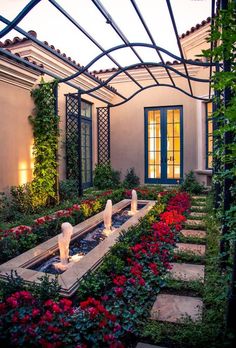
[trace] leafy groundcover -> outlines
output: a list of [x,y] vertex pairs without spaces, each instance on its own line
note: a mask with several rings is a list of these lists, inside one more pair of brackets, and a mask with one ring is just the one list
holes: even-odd
[[[2,300],[0,304],[0,337],[2,342],[18,347],[43,347],[47,348],[66,347],[84,348],[89,347],[126,347],[129,341],[135,340],[138,325],[143,318],[149,316],[149,312],[156,296],[165,283],[164,276],[170,267],[170,263],[173,259],[173,251],[181,225],[185,221],[190,205],[190,198],[188,194],[174,191],[161,193],[158,198],[158,202],[152,210],[140,221],[139,225],[131,228],[121,236],[116,244],[111,250],[100,267],[94,272],[86,276],[73,299],[57,299],[51,291],[47,299],[32,289],[24,289],[18,288],[16,292],[2,291]],[[19,277],[15,282],[21,283]]]

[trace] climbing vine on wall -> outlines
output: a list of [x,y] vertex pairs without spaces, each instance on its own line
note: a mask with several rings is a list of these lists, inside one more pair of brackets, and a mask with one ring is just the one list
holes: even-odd
[[57,157],[58,146],[59,128],[59,116],[55,114],[55,102],[54,89],[57,84],[57,80],[52,83],[47,83],[42,79],[40,86],[32,91],[32,95],[35,105],[35,111],[34,116],[30,116],[29,118],[33,128],[34,141],[33,152],[35,161],[34,162],[34,178],[32,184],[36,205],[45,205],[57,199],[57,181],[58,177],[57,168],[58,164]]

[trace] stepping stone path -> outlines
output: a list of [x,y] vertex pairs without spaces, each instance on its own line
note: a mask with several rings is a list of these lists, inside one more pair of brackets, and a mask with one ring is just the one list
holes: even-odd
[[[156,298],[156,300],[151,310],[151,319],[165,322],[181,323],[186,316],[190,318],[194,321],[201,320],[202,317],[203,303],[201,298],[189,296],[181,296],[177,294],[169,294],[161,293]],[[171,263],[172,268],[169,274],[170,278],[178,281],[199,281],[204,283],[205,269],[204,265],[181,263]],[[183,229],[180,233],[185,237],[206,238],[206,232],[203,230],[194,229],[199,226],[203,226],[204,222],[200,219],[188,219],[185,223],[193,228],[187,229]],[[206,249],[205,245],[201,244],[183,243],[177,243],[174,251],[177,255],[180,252],[192,253],[195,255],[204,256]],[[198,197],[198,196],[191,197],[195,200],[193,210],[205,209],[205,196]],[[204,212],[192,212],[190,216],[202,218],[206,215]],[[141,345],[136,348],[150,348],[158,346],[143,346]]]
[[171,263],[172,268],[170,271],[170,275],[171,279],[185,281],[193,281],[197,280],[203,282],[204,282],[204,276],[205,266],[203,265],[199,265],[183,263]]
[[204,201],[205,204],[206,196],[192,196],[192,199],[195,200],[200,201]]
[[206,214],[205,212],[193,212],[189,215],[192,217],[197,217],[201,218],[207,215]]
[[187,219],[185,222],[185,224],[189,226],[194,226],[192,227],[197,226],[203,226],[204,224],[203,220],[191,219]]
[[203,205],[199,206],[195,206],[195,205],[191,207],[192,212],[193,211],[197,210],[201,211],[199,210],[204,210],[205,208]]
[[184,237],[202,238],[202,239],[206,238],[206,232],[202,230],[182,230],[181,233]]
[[173,295],[167,294],[158,295],[154,304],[151,311],[151,318],[155,320],[172,322],[174,323],[183,321],[184,317],[189,317],[195,321],[199,319],[199,315],[202,315],[202,311],[203,303],[201,299],[196,297],[184,296]]
[[178,254],[179,252],[190,253],[195,254],[193,255],[204,256],[205,254],[205,245],[196,244],[184,243],[177,243],[175,248],[174,253]]
[[141,343],[141,342],[137,344],[136,348],[166,348],[164,347],[153,345],[148,344],[144,343]]

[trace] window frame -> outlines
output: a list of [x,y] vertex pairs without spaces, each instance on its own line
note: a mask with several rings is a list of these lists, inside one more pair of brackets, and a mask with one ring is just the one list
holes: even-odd
[[[206,154],[206,168],[207,170],[211,170],[213,169],[213,149],[212,147],[212,152],[209,151],[209,138],[211,135],[212,139],[212,146],[213,144],[213,119],[212,115],[213,111],[213,104],[212,100],[210,101],[205,103],[205,117],[206,135],[206,146],[205,150]],[[211,103],[212,105],[212,110],[211,115],[209,118],[208,108],[208,104]],[[208,129],[209,123],[209,121],[212,121],[212,133],[209,133]],[[212,162],[210,167],[209,165],[209,154],[211,154],[212,156]]]

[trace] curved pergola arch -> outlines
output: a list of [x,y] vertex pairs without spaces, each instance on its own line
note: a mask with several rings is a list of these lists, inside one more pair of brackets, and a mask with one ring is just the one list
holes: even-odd
[[[95,87],[85,91],[81,94],[87,93],[91,93],[108,84],[109,83],[116,77],[128,70],[132,70],[139,67],[143,67],[143,63],[136,63],[123,68],[120,70],[118,70],[114,73],[107,79],[102,82],[101,82],[100,86]],[[146,64],[150,67],[156,67],[165,68],[174,72],[178,75],[186,79],[188,79],[188,78],[185,74],[169,65],[169,64],[156,63],[152,62],[147,62],[144,64]],[[209,83],[208,79],[197,78],[192,76],[189,76],[189,79],[196,82]],[[168,86],[175,87],[179,90],[183,91],[188,94],[187,95],[191,96],[190,94],[183,90],[178,87],[168,84]],[[193,96],[193,98],[202,100],[201,99],[201,98],[196,96]],[[164,85],[159,83],[154,86],[162,86]],[[63,79],[58,82],[65,82],[64,79]],[[141,92],[144,87],[140,89],[140,93]]]
[[145,90],[152,88],[165,87],[171,88],[175,89],[188,96],[194,99],[203,101],[208,102],[209,100],[209,98],[205,98],[194,96],[191,95],[191,94],[177,86],[174,86],[170,84],[163,84],[155,85],[157,84],[154,84],[146,86],[130,95],[126,100],[119,103],[110,105],[111,108],[115,107],[120,106],[131,100],[134,97]]
[[[159,46],[153,45],[154,44],[142,43],[131,43],[127,44],[122,44],[111,48],[98,55],[93,59],[84,67],[80,69],[81,70],[61,80],[60,82],[65,82],[69,80],[73,79],[79,76],[89,69],[91,66],[106,56],[110,53],[121,50],[128,47],[142,47],[154,49],[157,49],[163,53],[164,53],[183,64],[187,64],[195,66],[204,67],[216,66],[216,63],[204,62],[193,60],[188,60],[180,57]],[[142,63],[138,63],[135,65],[143,65],[143,67],[148,66],[149,62],[140,62]],[[156,64],[162,64],[163,67],[168,67],[168,64],[158,63],[156,63]],[[186,73],[181,76],[185,76],[190,79],[190,75],[189,78]],[[131,67],[135,64],[128,66],[127,69]],[[155,63],[150,63],[151,64],[155,64]],[[210,81],[209,79],[208,82]]]

